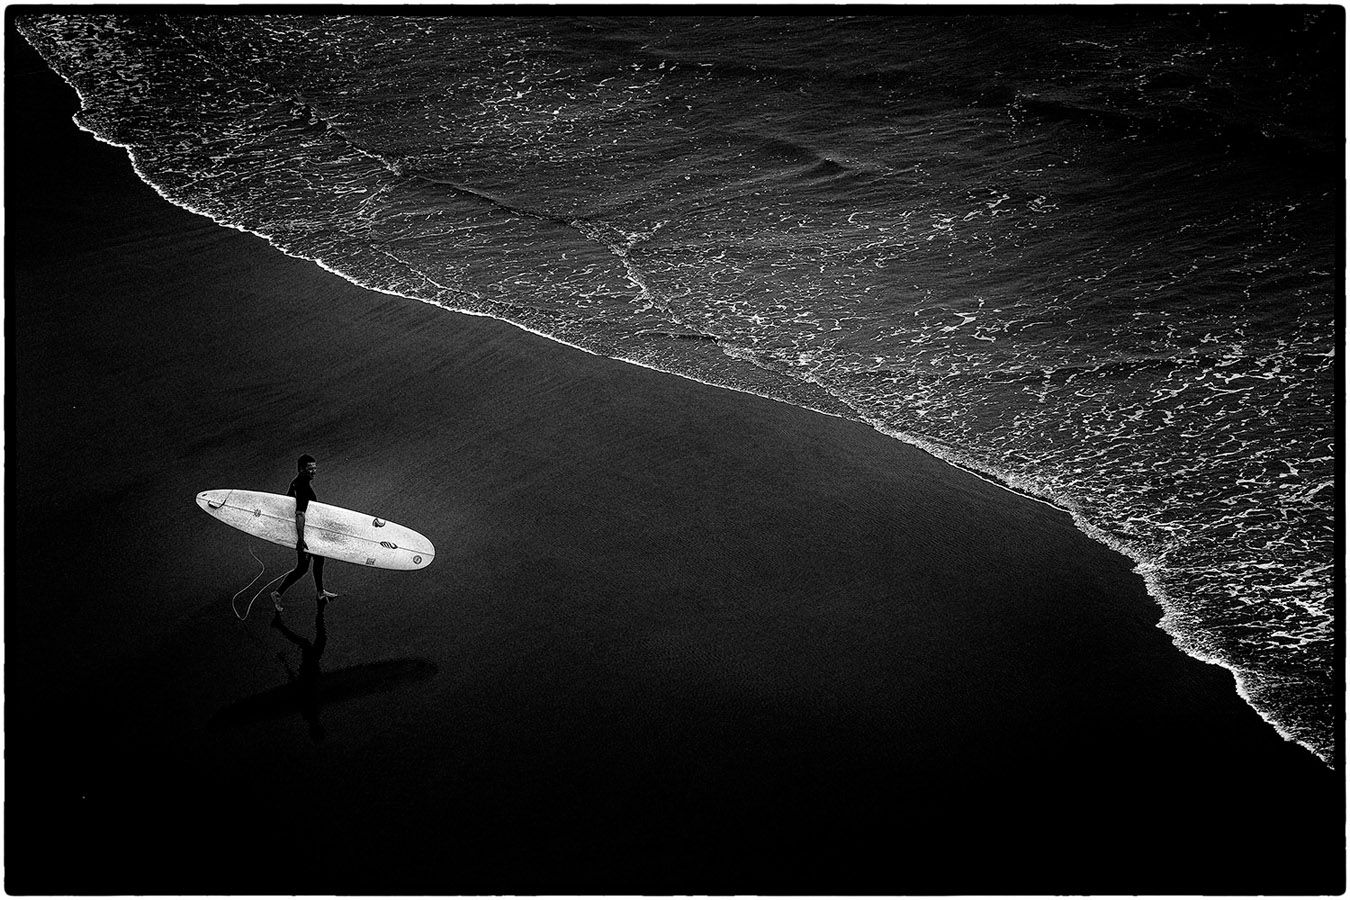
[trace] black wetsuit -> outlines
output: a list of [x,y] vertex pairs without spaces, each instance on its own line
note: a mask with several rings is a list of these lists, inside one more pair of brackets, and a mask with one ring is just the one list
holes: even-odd
[[[286,495],[295,498],[297,511],[302,512],[306,511],[310,502],[318,500],[312,489],[310,477],[300,474],[291,483]],[[283,581],[277,592],[282,594],[309,570],[311,554],[300,550],[297,542],[297,563],[295,569],[290,572]],[[320,556],[313,556],[314,564],[314,581],[319,592],[323,592],[323,568],[324,558]]]

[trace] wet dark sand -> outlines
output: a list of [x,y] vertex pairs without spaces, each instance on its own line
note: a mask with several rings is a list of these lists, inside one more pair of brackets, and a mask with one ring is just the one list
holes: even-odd
[[[1231,675],[1175,651],[1129,562],[1078,533],[1065,515],[1002,491],[859,425],[586,355],[504,325],[362,290],[264,243],[171,206],[135,178],[124,155],[73,128],[74,95],[10,35],[6,81],[8,393],[6,544],[6,883],[9,893],[729,893],[1340,893],[1344,888],[1343,779],[1301,748],[1283,741],[1235,696]],[[256,571],[250,545],[278,575],[293,557],[210,520],[192,501],[203,488],[285,489],[301,451],[320,458],[319,498],[415,526],[438,545],[434,566],[412,574],[328,564],[328,582],[346,596],[326,609],[319,680],[286,686],[303,653],[261,603],[241,625],[228,602]],[[317,625],[309,578],[295,588],[284,626],[311,642]]]

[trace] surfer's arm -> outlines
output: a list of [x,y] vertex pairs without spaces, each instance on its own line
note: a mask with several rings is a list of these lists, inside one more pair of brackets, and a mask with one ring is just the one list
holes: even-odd
[[304,539],[306,514],[304,510],[297,509],[295,517],[297,540],[297,549],[302,551],[306,550],[306,545]]

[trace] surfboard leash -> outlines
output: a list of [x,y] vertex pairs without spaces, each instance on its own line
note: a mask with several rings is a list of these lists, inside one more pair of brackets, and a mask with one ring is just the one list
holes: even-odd
[[262,587],[250,600],[243,615],[239,614],[236,603],[239,596],[250,588],[265,572],[265,564],[253,551],[252,547],[248,547],[249,552],[260,565],[260,572],[231,598],[231,607],[236,617],[241,621],[246,621],[251,611],[252,605],[261,594],[278,581],[285,577],[285,571]]

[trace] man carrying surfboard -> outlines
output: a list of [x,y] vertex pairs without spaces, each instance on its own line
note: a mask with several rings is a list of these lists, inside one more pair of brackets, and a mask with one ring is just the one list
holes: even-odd
[[[283,611],[282,596],[286,590],[303,576],[310,567],[311,554],[307,553],[307,547],[304,539],[306,510],[310,502],[318,500],[310,484],[317,471],[317,462],[313,456],[304,453],[297,460],[298,475],[291,483],[286,495],[296,499],[295,521],[297,541],[296,545],[297,557],[296,567],[287,575],[278,588],[270,594],[277,612]],[[325,591],[323,584],[323,556],[313,555],[313,577],[318,590],[317,599],[322,602],[335,598],[338,594]]]

